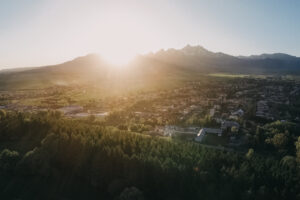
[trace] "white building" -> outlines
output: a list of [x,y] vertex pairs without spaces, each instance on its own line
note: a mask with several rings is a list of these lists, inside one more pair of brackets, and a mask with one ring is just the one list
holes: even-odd
[[222,131],[221,129],[209,128],[202,128],[197,135],[197,137],[195,139],[196,142],[201,142],[206,134],[215,134],[219,136],[222,136]]
[[173,136],[177,134],[183,134],[196,135],[197,133],[200,129],[200,127],[183,127],[168,125],[166,125],[164,131],[164,136]]

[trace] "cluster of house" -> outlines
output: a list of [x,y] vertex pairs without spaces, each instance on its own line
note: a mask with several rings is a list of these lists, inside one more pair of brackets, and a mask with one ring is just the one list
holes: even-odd
[[44,108],[40,108],[36,106],[32,106],[16,104],[17,103],[13,104],[0,105],[0,109],[2,109],[10,111],[16,111],[29,112],[33,113],[41,111],[46,111],[48,110]]
[[236,127],[234,129],[238,131],[240,127],[239,123],[238,123],[234,121],[222,120],[220,128],[196,127],[197,126],[184,127],[172,125],[160,126],[155,127],[155,132],[159,133],[162,135],[170,137],[178,135],[182,135],[193,136],[195,141],[198,142],[202,142],[205,137],[205,135],[210,134],[214,134],[221,137],[221,135],[222,137],[224,132],[231,132],[232,127]]
[[258,93],[260,95],[261,99],[262,100],[257,101],[256,108],[256,117],[258,117],[271,120],[278,118],[278,112],[271,109],[270,106],[275,107],[271,105],[278,105],[285,104],[289,105],[290,103],[290,97],[299,90],[298,86],[295,86],[293,90],[290,92],[287,91],[290,89],[283,86],[279,86],[267,85],[269,86],[264,86],[263,90]]
[[267,119],[273,119],[272,115],[269,112],[269,107],[267,103],[267,101],[263,100],[261,100],[257,102],[256,111],[256,117],[259,117]]
[[84,112],[84,108],[82,106],[76,105],[69,105],[71,106],[66,106],[59,109],[57,110],[60,111],[65,115],[69,117],[87,117],[91,115],[92,115],[96,117],[104,117],[108,115],[110,113],[105,111],[96,113],[87,112]]

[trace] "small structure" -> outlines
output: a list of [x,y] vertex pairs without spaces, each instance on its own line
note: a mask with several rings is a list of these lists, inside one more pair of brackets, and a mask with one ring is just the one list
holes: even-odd
[[263,100],[261,100],[257,102],[256,113],[256,117],[257,117],[268,119],[272,119],[273,121],[274,117],[269,113],[269,109],[268,102]]
[[236,115],[231,115],[230,114],[229,119],[234,120],[238,120],[240,118]]
[[172,136],[180,134],[192,135],[196,135],[197,133],[200,129],[200,127],[182,127],[170,125],[166,125],[164,131],[164,136]]
[[227,130],[229,127],[231,130],[232,127],[236,127],[238,130],[240,127],[239,123],[238,123],[234,121],[223,121],[221,124],[221,129],[223,130]]
[[195,139],[196,142],[201,142],[206,134],[215,134],[219,136],[222,136],[222,131],[221,129],[209,128],[202,128],[197,135],[197,137]]
[[83,107],[81,106],[65,106],[67,107],[63,107],[59,109],[57,109],[65,114],[71,114],[78,113],[83,111]]
[[241,109],[236,110],[238,111],[232,112],[232,115],[235,115],[240,117],[244,115],[244,111]]
[[211,109],[210,109],[209,113],[210,117],[213,117],[215,114],[215,109],[213,108]]
[[80,118],[81,117],[85,117],[92,116],[92,115],[99,118],[103,118],[107,116],[108,116],[109,112],[94,113],[82,112],[77,112],[73,111],[75,112],[69,113],[67,114],[72,117],[76,117]]

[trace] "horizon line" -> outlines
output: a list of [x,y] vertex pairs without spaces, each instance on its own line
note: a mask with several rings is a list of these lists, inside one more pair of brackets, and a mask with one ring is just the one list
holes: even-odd
[[[181,50],[188,46],[191,47],[200,47],[210,52],[215,53],[222,53],[226,55],[231,56],[238,58],[241,57],[245,57],[258,56],[266,54],[268,55],[277,54],[283,54],[295,57],[300,59],[300,56],[291,54],[284,52],[265,52],[253,54],[244,55],[238,54],[239,55],[229,54],[228,53],[221,51],[215,51],[209,50],[203,46],[199,44],[192,45],[188,43],[186,45],[180,48],[168,47],[170,48],[161,48],[155,51],[149,51],[146,53],[137,53],[134,55],[132,61],[135,57],[140,56],[145,56],[151,54],[155,54],[161,51],[176,50]],[[32,68],[44,67],[49,66],[53,66],[65,63],[76,59],[81,57],[85,57],[89,55],[96,55],[101,57],[102,54],[100,53],[95,52],[91,52],[83,55],[79,55],[75,57],[73,57],[67,60],[63,61],[59,61],[55,63],[51,64],[46,64],[27,66],[10,67],[4,66],[0,66],[0,71],[12,69]]]

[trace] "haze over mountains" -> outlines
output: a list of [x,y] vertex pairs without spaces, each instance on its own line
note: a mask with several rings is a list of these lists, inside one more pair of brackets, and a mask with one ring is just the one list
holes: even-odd
[[44,83],[48,84],[63,83],[74,83],[84,81],[109,81],[116,79],[119,81],[129,80],[150,81],[167,78],[181,78],[187,76],[193,76],[199,73],[223,73],[262,74],[300,74],[300,58],[286,54],[279,53],[248,56],[233,56],[218,52],[219,53],[212,52],[200,46],[192,46],[188,45],[181,49],[173,49],[163,50],[153,53],[138,56],[125,67],[121,68],[115,68],[110,64],[106,62],[99,56],[95,54],[90,54],[86,56],[76,58],[70,61],[56,65],[32,68],[24,68],[0,71],[0,83],[2,88],[12,85],[22,85],[24,82],[32,84]]

